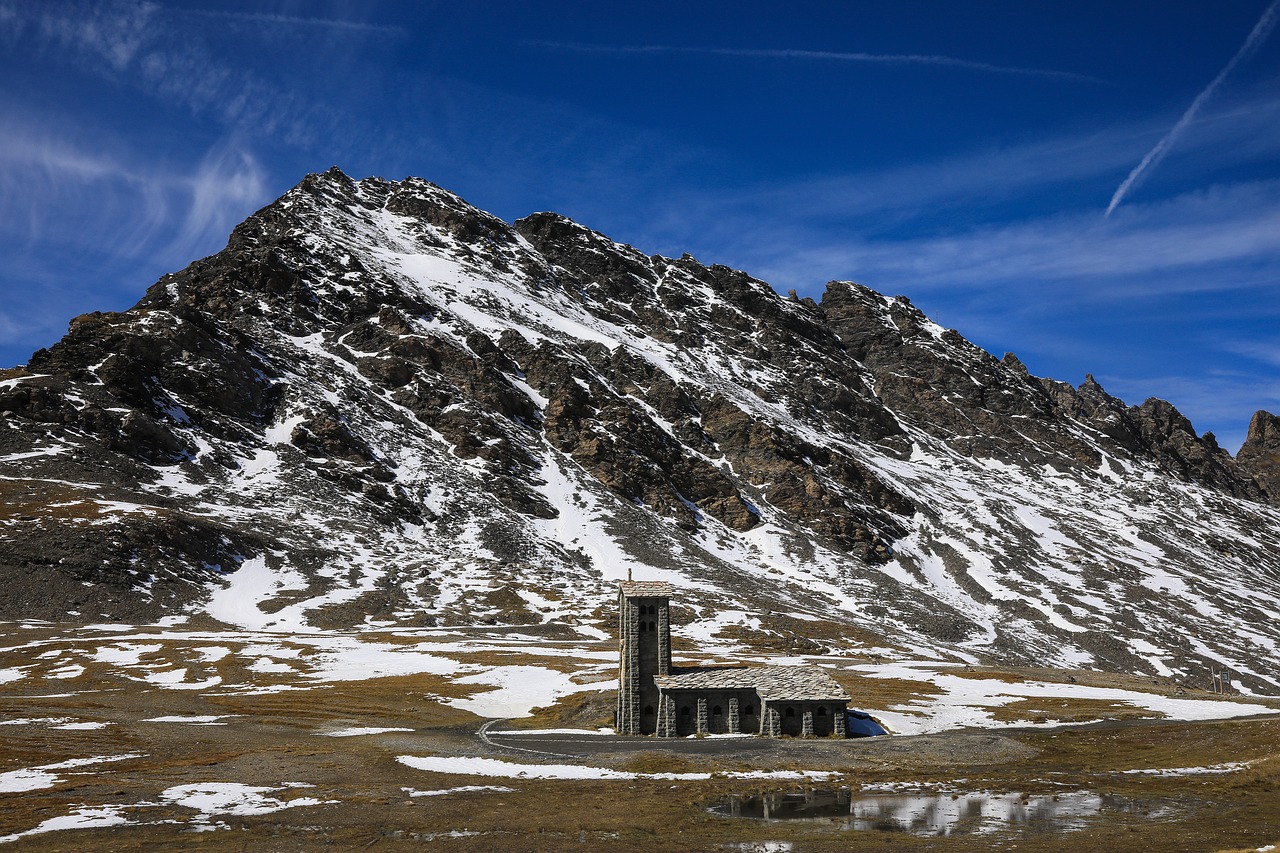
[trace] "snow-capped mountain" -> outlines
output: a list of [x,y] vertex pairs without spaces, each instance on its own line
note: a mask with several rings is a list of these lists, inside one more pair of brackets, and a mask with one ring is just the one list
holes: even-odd
[[651,257],[555,214],[541,212],[509,225],[426,181],[352,180],[336,169],[306,180],[238,227],[224,251],[161,279],[132,310],[76,317],[65,339],[0,376],[0,566],[6,587],[0,617],[136,621],[180,613],[268,630],[492,622],[602,635],[618,578],[669,580],[677,586],[686,639],[712,635],[800,653],[826,648],[1119,669],[1208,680],[1209,667],[1229,666],[1244,689],[1280,688],[1280,419],[1260,411],[1236,459],[1162,400],[1128,408],[1090,379],[1078,387],[1031,376],[1012,354],[998,360],[910,305],[849,282],[831,282],[821,301],[783,297],[745,273],[684,258]]

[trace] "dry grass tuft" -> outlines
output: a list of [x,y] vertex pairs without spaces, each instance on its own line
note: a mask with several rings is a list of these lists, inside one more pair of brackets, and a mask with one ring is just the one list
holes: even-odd
[[620,766],[627,771],[642,774],[675,773],[686,773],[697,772],[702,769],[696,763],[685,756],[662,750],[647,750],[631,756]]
[[1280,755],[1270,755],[1253,761],[1249,767],[1232,776],[1232,781],[1236,787],[1269,792],[1280,792]]

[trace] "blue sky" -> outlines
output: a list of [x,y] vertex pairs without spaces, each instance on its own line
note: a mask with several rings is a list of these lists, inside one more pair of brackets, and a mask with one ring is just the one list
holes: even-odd
[[158,276],[221,248],[232,226],[310,173],[336,164],[355,177],[420,175],[509,220],[537,210],[556,210],[650,253],[693,254],[818,298],[828,279],[852,279],[911,301],[995,354],[1013,350],[1034,373],[1077,383],[1088,373],[1130,403],[1163,396],[1234,452],[1255,409],[1280,412],[1280,33],[1273,32],[1280,0],[1232,0],[1228,3],[1015,0],[765,3],[122,2],[0,1],[0,365],[14,365],[61,336],[76,313],[128,308]]

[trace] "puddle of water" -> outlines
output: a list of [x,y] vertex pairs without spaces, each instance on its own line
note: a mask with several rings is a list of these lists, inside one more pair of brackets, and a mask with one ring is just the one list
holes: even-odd
[[1127,814],[1156,816],[1151,804],[1112,795],[1087,792],[1026,795],[1018,793],[1000,794],[982,791],[965,793],[855,795],[845,789],[832,791],[778,792],[746,796],[733,796],[710,810],[722,816],[787,821],[822,821],[842,830],[878,830],[928,836],[983,834],[1011,828],[1034,832],[1059,833],[1082,829],[1091,818]]

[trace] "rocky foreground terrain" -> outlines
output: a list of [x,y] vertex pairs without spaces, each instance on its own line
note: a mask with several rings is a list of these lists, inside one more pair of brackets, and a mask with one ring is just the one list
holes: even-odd
[[683,637],[713,637],[796,655],[829,651],[1142,673],[1203,686],[1223,667],[1238,690],[1274,693],[1280,682],[1280,418],[1259,411],[1234,459],[1164,400],[1128,407],[1089,378],[1080,387],[1032,376],[1013,354],[998,359],[931,321],[903,297],[888,298],[852,282],[830,282],[820,302],[783,296],[739,270],[643,254],[552,212],[507,224],[426,181],[353,180],[336,169],[307,179],[236,228],[225,250],[158,281],[132,310],[75,317],[65,339],[0,375],[0,620],[218,622],[260,632],[525,623],[545,634],[601,638],[609,631],[614,580],[633,575],[677,584]]

